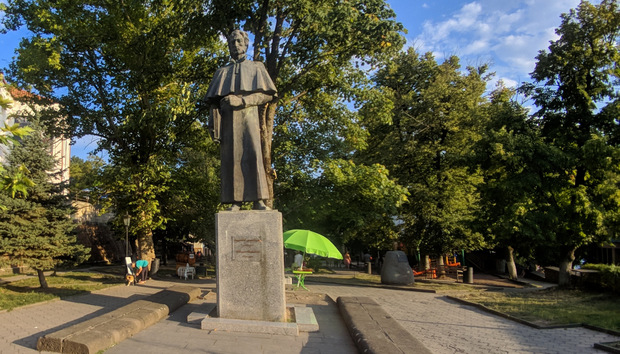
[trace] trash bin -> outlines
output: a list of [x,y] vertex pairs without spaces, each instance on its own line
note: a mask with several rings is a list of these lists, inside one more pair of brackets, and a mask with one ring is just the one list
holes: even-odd
[[159,258],[155,258],[152,263],[151,265],[150,274],[148,275],[152,276],[156,275],[159,269],[160,265],[160,260]]
[[473,272],[473,267],[467,267],[467,269],[465,272],[465,283],[472,284],[473,284],[474,280],[473,276],[474,270]]
[[207,268],[206,266],[202,266],[198,265],[200,266],[196,266],[196,276],[207,276]]

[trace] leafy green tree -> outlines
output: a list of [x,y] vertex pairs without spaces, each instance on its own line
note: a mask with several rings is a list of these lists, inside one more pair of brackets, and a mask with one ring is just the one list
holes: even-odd
[[389,249],[392,242],[398,238],[398,228],[393,219],[398,213],[398,209],[407,199],[407,190],[395,183],[390,177],[388,171],[384,166],[377,164],[369,166],[357,164],[350,160],[331,160],[321,165],[324,172],[320,178],[312,179],[295,193],[296,201],[286,205],[283,211],[286,229],[300,228],[313,230],[327,236],[337,244],[357,245],[361,249]]
[[[261,117],[261,135],[264,163],[270,180],[269,187],[276,207],[283,212],[286,228],[297,227],[313,228],[341,242],[355,234],[352,228],[347,236],[337,229],[343,227],[328,217],[342,212],[341,205],[331,201],[346,194],[331,188],[344,182],[336,178],[341,174],[326,172],[342,167],[342,173],[352,179],[374,181],[380,180],[377,168],[365,166],[352,162],[354,151],[363,147],[366,136],[356,112],[352,110],[349,103],[359,98],[367,79],[366,75],[379,58],[398,51],[404,42],[399,32],[404,28],[394,20],[395,14],[383,0],[345,1],[271,1],[212,1],[214,25],[223,35],[240,26],[251,35],[253,50],[252,59],[264,63],[278,90],[278,97],[266,106]],[[381,202],[351,205],[353,220],[347,225],[360,225],[360,216],[374,214]],[[363,199],[367,197],[362,185],[348,184],[346,197]],[[394,206],[404,197],[392,182],[385,195],[394,196],[389,200]],[[374,210],[368,213],[359,213],[365,206]],[[387,215],[394,208],[390,207],[380,213]],[[373,198],[384,198],[383,193],[377,193]],[[375,222],[367,217],[369,223]]]
[[[277,2],[239,1],[127,3],[111,3],[83,6],[67,1],[37,1],[9,0],[5,25],[11,30],[24,23],[35,35],[23,42],[12,73],[23,83],[30,83],[40,93],[61,103],[77,135],[93,134],[102,138],[100,148],[110,150],[109,200],[116,204],[119,214],[129,211],[136,216],[141,253],[152,254],[150,231],[163,225],[170,217],[161,213],[161,196],[171,192],[180,149],[197,130],[190,118],[196,117],[191,102],[197,102],[216,68],[223,65],[228,58],[218,36],[240,25],[253,36],[254,60],[263,60],[279,91],[279,98],[267,106],[262,117],[262,141],[265,163],[270,178],[275,178],[274,164],[279,170],[285,156],[272,157],[272,134],[276,126],[286,130],[289,123],[294,125],[299,112],[323,129],[334,128],[322,145],[312,147],[317,150],[330,151],[330,144],[347,145],[349,150],[361,135],[355,125],[355,114],[343,109],[354,94],[352,84],[364,74],[353,62],[372,64],[382,55],[397,51],[404,41],[400,36],[402,26],[394,20],[394,13],[383,0],[347,1],[289,1]],[[320,167],[309,153],[305,163],[317,167],[311,177],[320,175]],[[324,102],[325,114],[310,115]],[[274,145],[288,145],[275,133]],[[343,112],[333,123],[328,112]],[[58,88],[63,88],[68,94],[54,94]]]
[[376,91],[363,109],[370,136],[367,149],[360,155],[361,159],[385,165],[399,184],[407,188],[410,195],[409,202],[403,206],[400,217],[404,224],[404,235],[409,244],[423,249],[432,254],[441,254],[457,249],[477,249],[483,245],[482,235],[472,228],[479,200],[478,187],[483,179],[476,166],[470,165],[474,144],[480,139],[486,118],[483,108],[488,103],[484,97],[487,79],[485,66],[474,68],[469,66],[464,74],[455,56],[438,65],[430,54],[420,56],[411,47],[387,63],[375,76],[377,86]]
[[96,188],[100,188],[100,175],[104,166],[106,165],[105,161],[100,157],[90,154],[86,160],[81,159],[80,157],[74,156],[71,157],[70,166],[71,171],[69,188],[70,194],[73,198],[79,198],[84,192],[86,190],[94,191]]
[[28,188],[34,187],[34,183],[28,176],[29,170],[23,165],[21,165],[11,174],[6,173],[5,168],[0,166],[0,172],[1,176],[0,183],[0,189],[5,192],[13,198],[17,196],[21,195],[25,197],[28,195]]
[[58,103],[61,114],[67,118],[67,126],[54,124],[58,111],[42,112],[48,125],[78,137],[89,134],[99,137],[98,148],[109,152],[109,165],[104,171],[102,181],[109,205],[119,216],[129,212],[133,217],[132,228],[139,241],[138,256],[149,259],[154,257],[152,230],[163,226],[168,217],[161,213],[159,197],[170,188],[172,172],[179,157],[179,151],[201,127],[196,124],[195,106],[215,69],[223,63],[219,59],[223,48],[202,1],[164,2],[139,2],[41,1],[13,0],[7,2],[6,15],[3,20],[7,29],[14,30],[25,24],[33,35],[22,40],[16,61],[11,64],[11,74],[24,86],[31,85],[37,93]]
[[[404,42],[399,32],[403,30],[402,25],[394,20],[395,14],[383,0],[359,0],[347,1],[327,0],[315,1],[311,0],[259,1],[248,0],[226,1],[211,1],[214,26],[224,34],[242,24],[243,29],[253,35],[253,60],[263,61],[278,90],[278,98],[267,105],[261,118],[261,128],[264,165],[267,170],[270,192],[273,196],[272,183],[276,176],[272,167],[277,168],[281,177],[294,173],[289,167],[292,160],[296,160],[299,168],[305,171],[308,166],[316,167],[315,174],[319,171],[317,161],[324,161],[328,151],[339,146],[356,144],[349,130],[356,131],[355,115],[343,104],[354,98],[353,85],[364,77],[354,62],[374,64],[380,57],[397,51]],[[297,143],[297,138],[311,140],[310,135],[320,132],[316,137],[317,143],[309,141],[303,155],[290,158],[284,156],[288,147]],[[296,201],[283,199],[277,203],[279,209],[287,203]],[[291,129],[299,132],[295,138],[288,133]],[[293,179],[283,183],[298,181]]]
[[[16,194],[20,193],[23,195],[27,195],[27,189],[34,184],[27,176],[27,168],[24,166],[20,166],[15,170],[13,174],[8,174],[2,165],[0,165],[0,191],[6,192],[14,198]],[[4,124],[0,129],[0,145],[2,149],[6,149],[15,144],[19,144],[19,139],[24,137],[32,132],[32,128],[25,126],[20,126],[19,124],[7,125],[5,121]],[[13,100],[9,97],[6,98],[0,97],[0,109],[7,111],[12,106]],[[0,73],[0,89],[5,89],[9,86],[5,81],[4,74]],[[0,203],[0,208],[3,206]]]
[[13,144],[19,144],[19,139],[26,136],[32,132],[32,128],[25,126],[21,126],[18,124],[14,124],[10,126],[5,126],[0,129],[1,132],[0,137],[0,145],[5,145],[5,146]]
[[385,167],[377,164],[368,164],[356,158],[355,152],[366,148],[367,134],[357,112],[353,112],[339,97],[343,95],[362,99],[367,87],[356,87],[366,82],[363,73],[353,69],[344,71],[340,87],[310,92],[294,101],[281,106],[276,117],[279,122],[275,129],[274,140],[274,159],[278,168],[278,177],[275,184],[279,209],[283,213],[285,228],[300,228],[311,229],[326,235],[337,244],[356,244],[360,248],[375,247],[385,249],[387,244],[397,235],[393,217],[398,214],[397,209],[407,197],[407,191],[394,182]]
[[546,199],[546,214],[551,220],[549,229],[545,230],[549,247],[547,252],[556,253],[560,264],[560,284],[565,285],[570,282],[569,274],[577,247],[608,238],[616,232],[619,206],[617,197],[618,117],[618,87],[620,55],[619,47],[620,23],[620,8],[617,0],[603,0],[598,6],[583,0],[576,9],[562,15],[562,22],[556,32],[560,38],[550,43],[549,50],[540,51],[532,77],[535,83],[524,86],[524,90],[529,94],[540,109],[533,117],[540,126],[545,143],[555,148],[557,154],[553,156],[552,167],[545,172],[545,186],[542,192]]
[[550,226],[542,211],[546,202],[538,197],[544,186],[543,172],[549,169],[550,157],[555,156],[553,148],[544,143],[537,125],[529,119],[526,109],[514,100],[515,91],[499,86],[491,95],[491,103],[487,109],[489,119],[483,137],[476,145],[475,161],[480,167],[484,181],[479,187],[481,195],[481,205],[476,218],[477,229],[486,237],[488,245],[504,251],[511,279],[517,279],[517,272],[515,262],[515,253],[526,259],[533,259],[535,250],[545,244],[545,230]]
[[174,182],[169,190],[161,199],[162,209],[170,218],[166,226],[169,235],[180,236],[186,239],[191,235],[195,239],[211,245],[215,245],[215,220],[214,216],[219,210],[220,189],[219,180],[219,155],[216,151],[217,147],[209,141],[205,130],[202,135],[196,135],[197,141],[193,147],[184,148],[181,152],[178,167],[172,173],[172,178]]
[[28,177],[35,183],[28,190],[28,194],[19,192],[14,199],[2,193],[0,199],[5,208],[0,211],[0,262],[14,264],[27,265],[36,270],[42,288],[48,288],[44,272],[60,264],[73,264],[81,262],[87,258],[87,250],[77,243],[76,236],[73,232],[75,226],[70,218],[71,209],[65,196],[61,193],[63,186],[51,184],[48,171],[52,169],[54,161],[49,152],[49,143],[44,140],[38,131],[24,138],[19,145],[14,146],[7,159],[7,170],[12,174],[22,166],[27,166]]
[[[10,173],[6,171],[4,167],[0,165],[0,191],[5,192],[13,198],[17,195],[21,195],[25,196],[28,194],[27,190],[35,184],[28,176],[28,169],[22,165],[19,166]],[[19,144],[19,139],[23,138],[32,132],[31,127],[21,127],[17,124],[0,128],[0,145],[7,147]]]

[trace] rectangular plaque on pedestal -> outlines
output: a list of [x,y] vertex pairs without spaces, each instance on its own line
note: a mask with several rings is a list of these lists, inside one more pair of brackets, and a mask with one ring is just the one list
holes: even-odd
[[281,213],[277,211],[253,211],[224,211],[216,214],[217,268],[217,301],[218,317],[223,318],[278,322],[286,321],[286,310],[284,276],[282,221]]

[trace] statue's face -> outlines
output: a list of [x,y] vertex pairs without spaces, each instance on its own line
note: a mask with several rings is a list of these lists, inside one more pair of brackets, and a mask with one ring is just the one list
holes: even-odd
[[244,37],[241,33],[235,32],[228,42],[231,57],[236,60],[241,59],[246,53],[248,48],[245,42]]

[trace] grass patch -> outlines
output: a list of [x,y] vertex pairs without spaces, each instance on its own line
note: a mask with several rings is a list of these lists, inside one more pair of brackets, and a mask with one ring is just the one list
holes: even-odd
[[17,276],[30,275],[34,274],[31,272],[26,272],[24,273],[10,273],[0,274],[0,278],[9,278]]
[[359,281],[364,282],[375,284],[381,284],[381,276],[379,275],[363,273],[356,273],[358,272],[354,273],[354,279]]
[[41,289],[39,283],[38,278],[34,277],[17,281],[0,286],[0,309],[5,310],[10,310],[18,307],[40,302],[82,294],[116,285],[124,282],[124,279],[112,275],[96,273],[78,272],[66,272],[53,276],[51,275],[46,277],[49,289]]
[[[344,274],[332,275],[327,272],[323,273],[315,273],[311,276],[307,276],[305,279],[311,283],[313,280],[319,282],[328,282],[346,285],[381,286],[381,277],[380,275],[357,272],[352,272],[348,274]],[[459,285],[439,283],[423,282],[416,282],[412,285],[404,286],[415,289],[430,290],[435,290],[436,292],[445,293],[469,291],[474,291],[474,288],[470,286],[461,284]]]
[[[456,284],[433,282],[416,282],[412,285],[407,286],[418,289],[434,290],[439,293],[463,292],[464,291],[474,291],[477,289],[469,285],[461,284]],[[354,273],[354,281],[370,284],[381,284],[381,276],[379,275],[363,273]]]
[[483,305],[491,309],[541,325],[551,325],[575,323],[583,323],[608,329],[620,331],[620,302],[618,296],[607,293],[596,293],[577,290],[566,290],[553,288],[544,290],[525,292],[481,292],[457,296],[462,299]]

